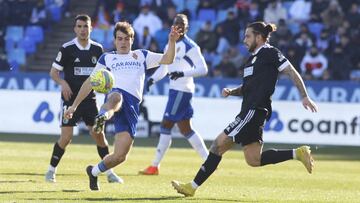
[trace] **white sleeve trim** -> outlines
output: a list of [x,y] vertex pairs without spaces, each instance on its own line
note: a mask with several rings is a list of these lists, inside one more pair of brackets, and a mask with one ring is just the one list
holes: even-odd
[[58,70],[61,71],[63,71],[64,67],[54,62],[53,61],[52,67],[53,67]]
[[280,72],[284,70],[286,67],[290,65],[290,63],[287,59],[283,64],[278,67],[278,71]]

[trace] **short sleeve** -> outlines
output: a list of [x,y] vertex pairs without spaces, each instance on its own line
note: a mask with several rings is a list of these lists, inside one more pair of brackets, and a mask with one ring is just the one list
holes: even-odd
[[53,67],[60,71],[63,71],[65,64],[67,56],[66,53],[66,49],[63,47],[62,46],[59,50],[59,51],[55,59],[55,60],[52,65]]
[[162,58],[163,54],[153,52],[146,50],[141,50],[144,55],[146,68],[147,69],[158,67],[160,64],[160,62]]
[[278,70],[280,72],[286,68],[290,63],[286,57],[281,53],[281,51],[275,48],[274,48],[272,49],[271,50],[271,55],[270,53],[271,59],[271,61],[275,66]]

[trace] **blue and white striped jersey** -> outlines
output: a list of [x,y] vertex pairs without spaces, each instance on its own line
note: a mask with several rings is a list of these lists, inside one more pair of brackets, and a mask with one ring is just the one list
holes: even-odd
[[158,67],[161,60],[163,54],[156,53],[146,50],[135,50],[130,52],[127,54],[117,54],[114,50],[113,52],[105,53],[100,57],[93,72],[93,73],[102,68],[105,68],[113,73],[115,81],[113,88],[118,88],[123,90],[129,93],[137,98],[141,101],[143,92],[145,76],[145,70],[148,69]]
[[194,93],[195,87],[193,77],[196,77],[206,75],[208,70],[205,60],[201,53],[199,46],[195,42],[185,35],[182,40],[178,41],[175,48],[176,52],[175,60],[172,64],[168,65],[163,65],[158,69],[156,71],[151,77],[155,82],[160,80],[165,77],[167,73],[176,71],[180,71],[184,72],[184,77],[180,78],[176,80],[170,80],[169,88],[180,91]]

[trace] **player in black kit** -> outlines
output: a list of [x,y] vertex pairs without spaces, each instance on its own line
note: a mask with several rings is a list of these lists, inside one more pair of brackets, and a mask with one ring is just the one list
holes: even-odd
[[[103,54],[103,49],[101,45],[89,39],[91,29],[91,18],[87,15],[78,15],[75,19],[75,24],[74,31],[76,34],[76,38],[64,44],[60,49],[51,69],[50,74],[51,78],[58,84],[61,86],[61,93],[63,112],[65,111],[67,107],[71,106],[78,93],[83,83],[89,76],[96,64],[98,59]],[[70,143],[73,136],[73,128],[80,119],[84,121],[88,128],[92,137],[96,141],[98,154],[102,159],[109,154],[108,143],[103,132],[97,133],[93,130],[95,117],[98,113],[96,102],[96,98],[93,90],[81,104],[72,118],[68,120],[61,116],[61,135],[59,139],[54,145],[49,167],[48,171],[45,175],[45,180],[49,182],[56,182],[55,173],[56,175],[56,168],[64,153],[66,146]],[[108,182],[114,182],[121,183],[124,181],[111,170],[107,171],[107,172]],[[63,80],[60,76],[60,71],[63,71],[64,75]]]
[[312,173],[314,163],[309,146],[302,146],[296,149],[281,150],[273,149],[262,151],[263,145],[263,141],[262,137],[264,124],[271,116],[272,111],[271,104],[271,96],[275,90],[275,86],[279,73],[281,72],[289,76],[296,86],[300,93],[302,98],[302,103],[305,109],[309,109],[313,112],[317,112],[317,106],[309,97],[305,88],[304,83],[300,76],[292,65],[282,54],[278,49],[268,44],[270,33],[276,30],[276,26],[272,24],[267,24],[263,22],[256,22],[248,25],[245,34],[244,43],[252,54],[247,61],[244,67],[243,84],[234,89],[224,88],[221,94],[225,97],[230,95],[237,96],[243,96],[241,111],[235,118],[214,141],[210,149],[210,154],[199,170],[193,181],[186,184],[178,181],[172,181],[173,186],[177,192],[187,196],[193,196],[197,188],[206,181],[218,166],[224,153],[230,149],[236,144],[242,144],[245,158],[247,164],[253,167],[263,166],[269,164],[275,164],[292,159],[296,159],[302,162],[309,173]]

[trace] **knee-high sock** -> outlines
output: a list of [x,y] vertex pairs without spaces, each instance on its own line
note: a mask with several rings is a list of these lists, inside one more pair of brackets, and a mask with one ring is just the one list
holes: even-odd
[[[104,159],[105,156],[109,154],[109,147],[107,146],[103,147],[97,146],[97,150],[99,155],[101,159]],[[105,172],[108,176],[109,175],[113,173],[113,171],[114,170],[110,169]]]
[[292,149],[288,150],[280,150],[274,149],[270,149],[261,153],[261,166],[263,166],[269,164],[274,164],[293,159],[293,151]]
[[186,137],[193,148],[201,157],[204,161],[206,160],[209,154],[209,153],[203,139],[202,138],[197,132],[193,131],[192,132],[185,136]]
[[100,163],[93,167],[91,172],[93,176],[97,177],[99,174],[108,170],[109,169],[105,166],[104,161],[101,161]]
[[50,162],[50,168],[53,168],[55,172],[55,169],[60,161],[65,151],[65,150],[61,148],[57,142],[54,145],[52,154]]
[[161,132],[159,140],[157,147],[155,158],[153,161],[152,165],[157,167],[159,166],[161,161],[163,158],[163,157],[170,146],[172,141],[171,133],[171,129],[169,129],[161,128]]
[[205,182],[216,169],[218,166],[220,162],[222,157],[210,152],[206,160],[201,167],[198,172],[193,181],[197,186],[199,186]]

